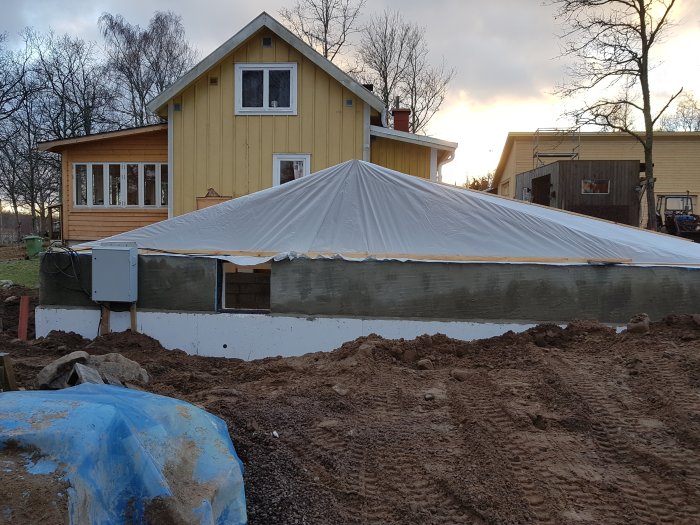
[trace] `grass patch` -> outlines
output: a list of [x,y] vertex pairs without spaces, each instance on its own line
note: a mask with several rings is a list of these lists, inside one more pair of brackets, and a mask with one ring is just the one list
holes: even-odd
[[22,260],[0,261],[0,280],[10,280],[16,284],[31,288],[38,288],[39,284],[39,257],[35,257],[29,260]]

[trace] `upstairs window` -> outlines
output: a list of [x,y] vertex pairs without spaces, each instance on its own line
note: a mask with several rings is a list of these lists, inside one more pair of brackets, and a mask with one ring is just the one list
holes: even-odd
[[246,63],[235,65],[235,113],[243,115],[255,115],[276,114],[297,115],[296,103],[297,95],[297,65],[293,63],[276,63],[256,64]]

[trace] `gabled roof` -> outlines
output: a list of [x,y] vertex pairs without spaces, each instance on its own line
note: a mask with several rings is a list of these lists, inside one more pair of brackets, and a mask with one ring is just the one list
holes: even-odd
[[148,103],[148,109],[153,112],[157,112],[167,104],[170,99],[176,96],[197,79],[262,28],[267,28],[339,82],[349,90],[376,110],[380,112],[385,108],[383,101],[300,39],[267,13],[263,12],[246,26]]
[[438,149],[449,151],[454,151],[458,147],[458,143],[448,141],[428,136],[411,133],[372,125],[370,128],[370,134],[374,136],[381,137]]
[[43,142],[38,143],[38,149],[41,151],[50,151],[55,152],[60,150],[67,146],[115,138],[119,138],[161,131],[167,131],[167,124],[157,124],[145,126],[137,127],[114,131],[105,132],[77,137]]
[[[291,182],[105,239],[117,242],[134,242],[144,252],[214,256],[244,265],[301,256],[311,258],[337,257],[354,260],[375,259],[429,261],[569,264],[604,263],[619,264],[700,266],[700,245],[678,238],[484,193],[442,185],[358,160],[351,160]],[[94,246],[100,241],[81,245],[78,249]]]

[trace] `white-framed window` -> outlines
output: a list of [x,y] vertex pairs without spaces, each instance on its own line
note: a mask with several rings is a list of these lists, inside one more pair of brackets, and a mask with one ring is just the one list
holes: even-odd
[[168,203],[168,163],[139,162],[119,163],[73,163],[73,184],[74,206],[81,207],[166,207]]
[[304,176],[309,175],[311,162],[310,159],[310,154],[273,154],[273,186],[275,186],[298,179]]
[[297,115],[297,63],[237,63],[235,67],[235,114],[248,115],[282,114],[291,115]]

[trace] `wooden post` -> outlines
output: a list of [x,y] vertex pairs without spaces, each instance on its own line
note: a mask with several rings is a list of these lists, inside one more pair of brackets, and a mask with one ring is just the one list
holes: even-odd
[[137,333],[137,314],[136,303],[132,303],[130,311],[131,325],[131,332],[133,333]]
[[2,353],[0,356],[0,391],[16,391],[17,389],[16,381],[12,361],[7,353]]
[[18,338],[23,341],[26,341],[28,338],[28,326],[29,308],[30,300],[29,296],[21,296],[20,300],[19,311]]
[[101,318],[99,328],[99,335],[101,336],[109,333],[110,329],[110,310],[105,306],[101,306]]

